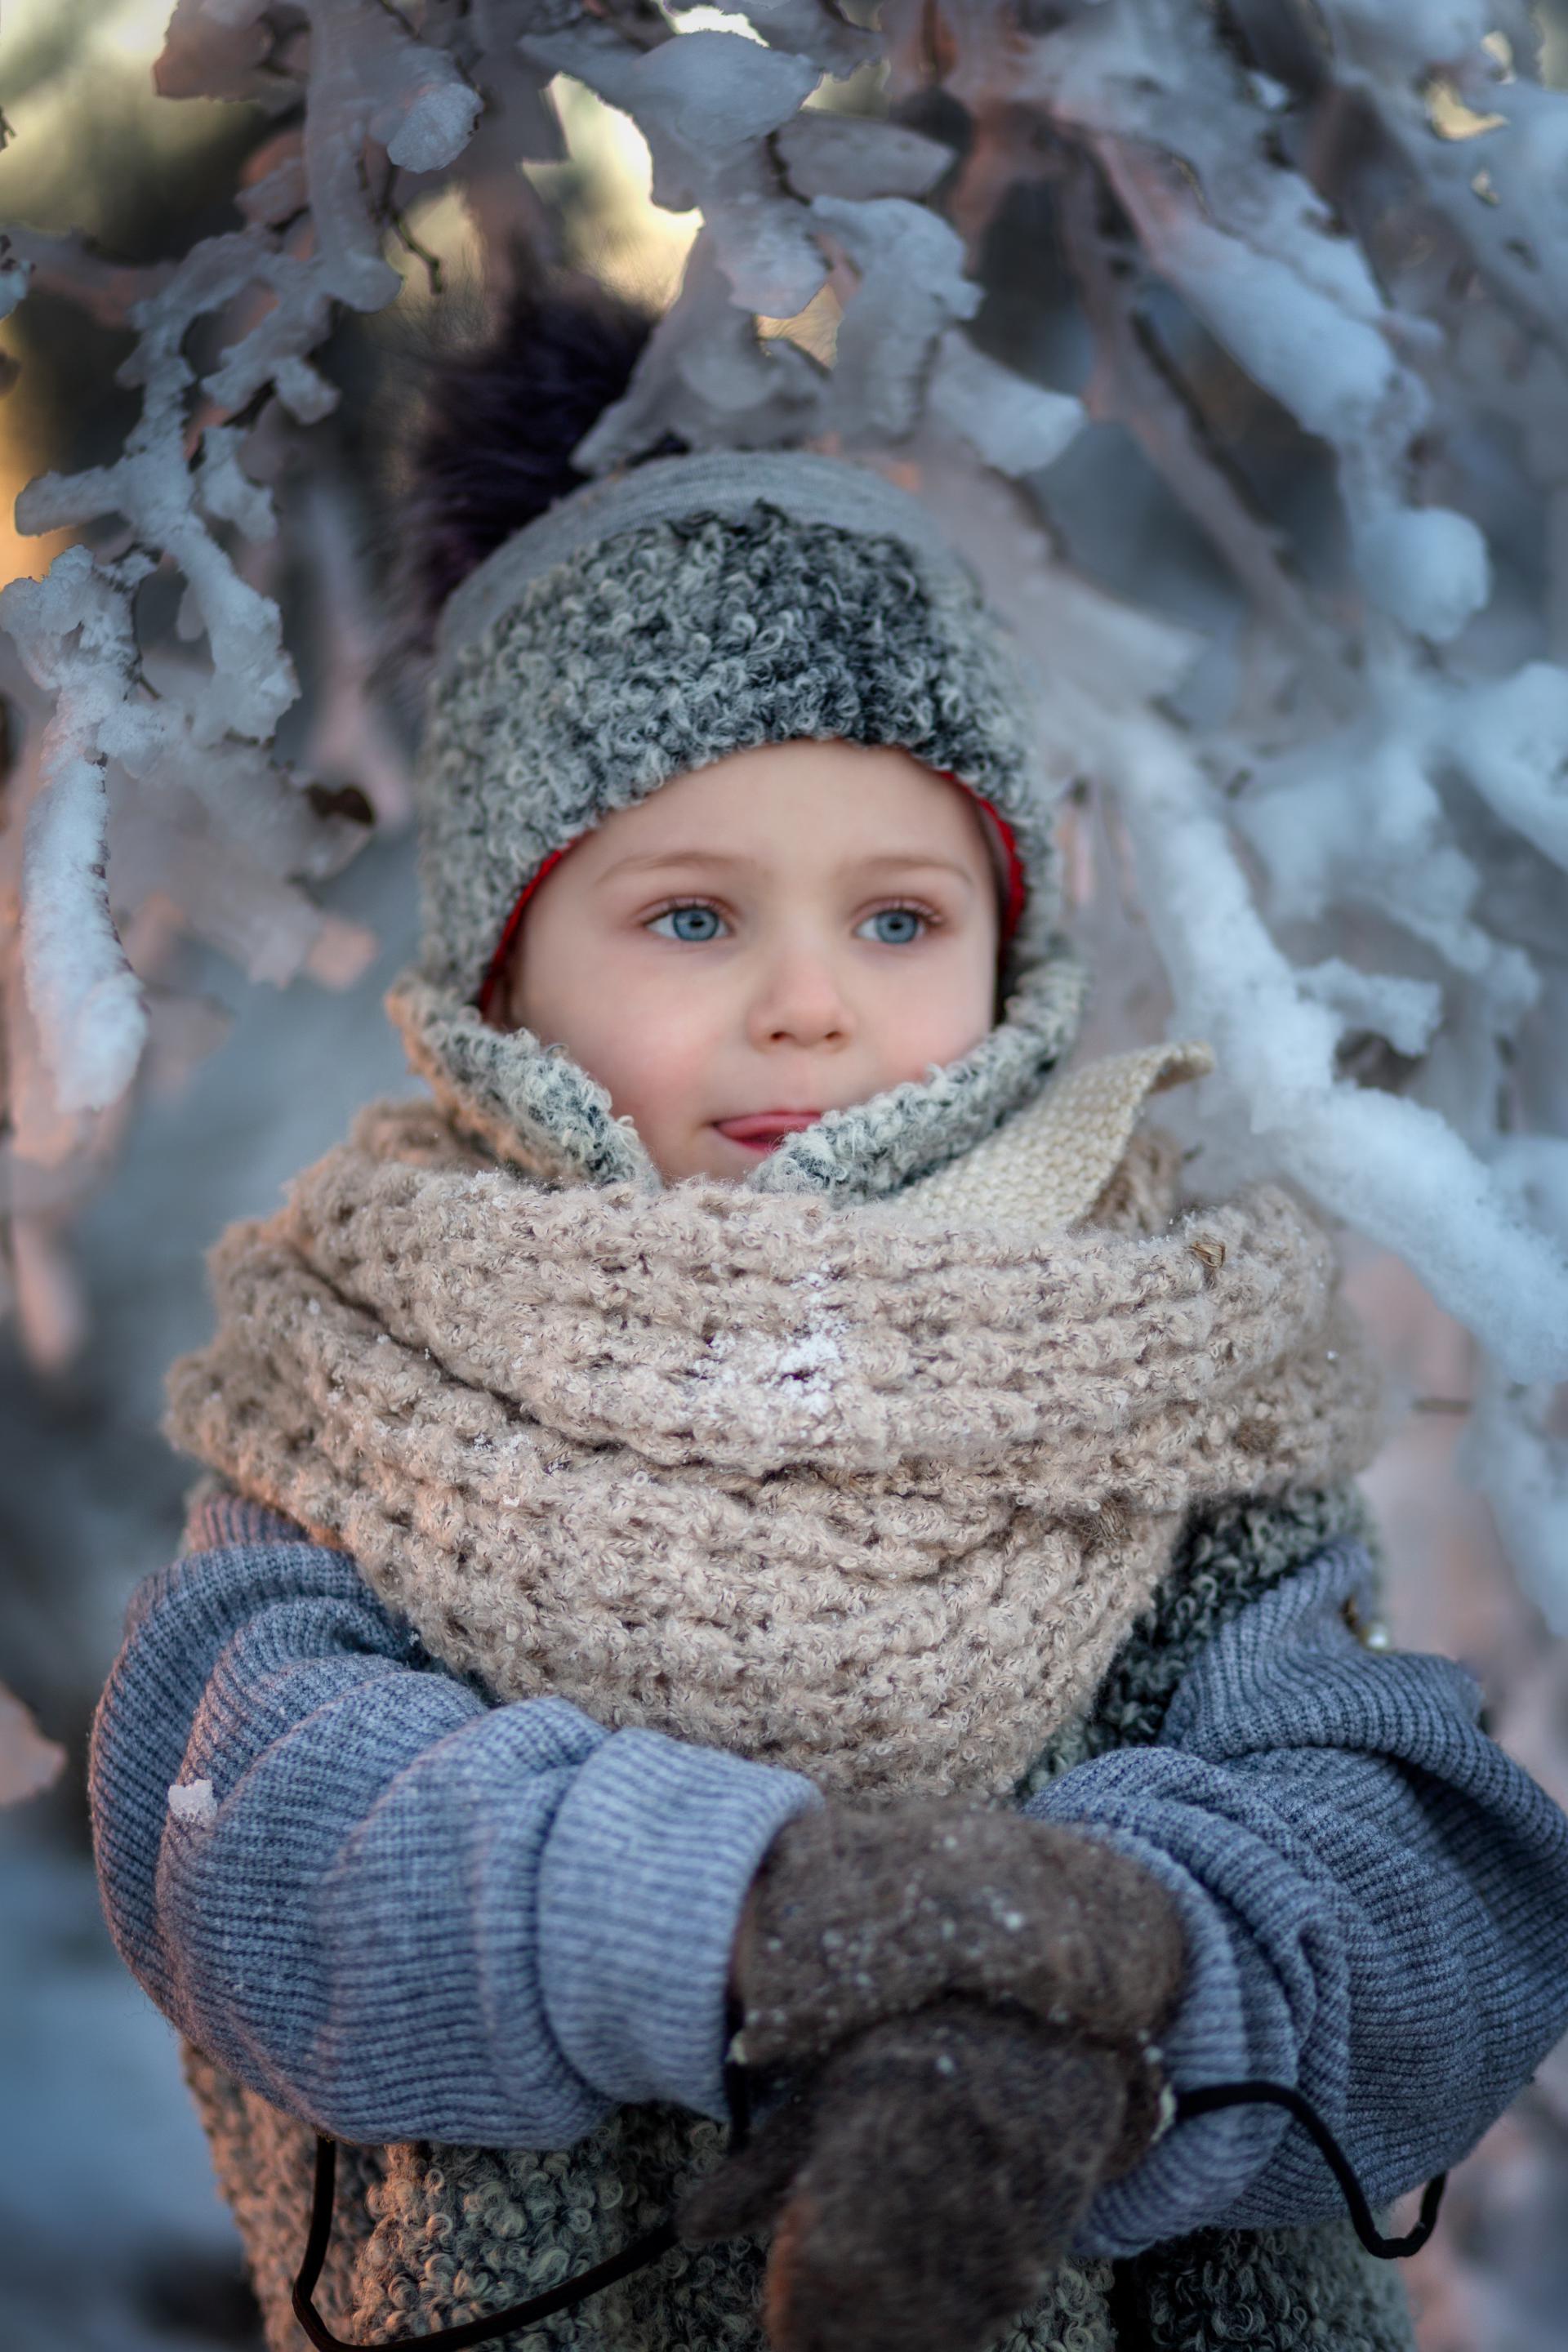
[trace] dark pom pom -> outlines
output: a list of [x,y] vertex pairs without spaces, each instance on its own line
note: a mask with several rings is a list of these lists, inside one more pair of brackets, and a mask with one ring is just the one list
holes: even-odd
[[428,643],[437,614],[450,593],[499,543],[587,478],[571,465],[571,454],[606,407],[624,395],[654,320],[589,280],[526,278],[519,283],[492,334],[477,346],[435,357],[426,378],[420,415],[405,444],[406,493],[398,519],[405,612],[415,639]]

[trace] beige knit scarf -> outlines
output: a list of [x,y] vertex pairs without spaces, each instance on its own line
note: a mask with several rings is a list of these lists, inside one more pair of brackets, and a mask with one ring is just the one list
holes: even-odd
[[624,1183],[550,1188],[482,1150],[434,1105],[372,1103],[268,1219],[231,1227],[209,1257],[219,1320],[211,1344],[172,1367],[166,1429],[175,1443],[353,1558],[373,1588],[451,1668],[478,1674],[499,1700],[557,1693],[610,1727],[642,1726],[803,1770],[831,1790],[1004,1792],[1089,1697],[1160,1578],[1190,1507],[1350,1475],[1370,1454],[1373,1394],[1365,1360],[1334,1298],[1330,1246],[1283,1192],[1266,1187],[1171,1222],[1177,1154],[1131,1129],[1148,1092],[1207,1066],[1203,1048],[1173,1048],[1101,1064],[1056,1085],[964,1160],[883,1203],[846,1208],[695,1179],[651,1194]]

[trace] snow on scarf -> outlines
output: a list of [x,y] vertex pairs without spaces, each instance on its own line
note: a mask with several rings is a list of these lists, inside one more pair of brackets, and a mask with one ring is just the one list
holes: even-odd
[[637,1725],[805,1771],[829,1790],[1003,1793],[1089,1697],[1161,1577],[1191,1506],[1343,1478],[1370,1457],[1374,1391],[1365,1356],[1335,1297],[1330,1244],[1283,1192],[1267,1186],[1172,1221],[1176,1153],[1131,1129],[1149,1091],[1207,1066],[1204,1048],[1166,1048],[1097,1065],[1057,1084],[963,1160],[885,1202],[845,1207],[695,1178],[654,1194],[625,1182],[551,1188],[481,1150],[433,1105],[371,1103],[342,1144],[297,1178],[275,1215],[230,1226],[208,1257],[219,1319],[212,1343],[171,1368],[166,1432],[177,1444],[336,1547],[452,1669],[477,1673],[500,1701],[557,1693],[611,1727]]

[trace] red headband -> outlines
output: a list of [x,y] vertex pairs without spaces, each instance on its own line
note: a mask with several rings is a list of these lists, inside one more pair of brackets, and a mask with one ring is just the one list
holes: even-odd
[[[1015,934],[1026,903],[1026,890],[1025,873],[1013,828],[988,800],[950,771],[935,771],[965,793],[994,827],[1003,853],[1005,897],[1000,930],[1001,945],[1005,946]],[[549,855],[521,888],[512,907],[474,1003],[481,1016],[486,1015],[496,985],[504,968],[528,904],[544,880],[578,841],[586,837],[586,831]]]

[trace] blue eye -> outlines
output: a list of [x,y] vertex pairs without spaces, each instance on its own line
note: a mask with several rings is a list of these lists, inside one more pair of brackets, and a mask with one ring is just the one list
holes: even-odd
[[[717,909],[705,904],[689,903],[668,908],[648,923],[647,928],[661,936],[689,943],[705,943],[719,936],[716,928],[701,928],[705,925],[717,926],[720,920]],[[673,931],[659,932],[658,926],[668,921],[677,926]]]
[[891,945],[910,944],[921,936],[921,929],[928,920],[918,908],[907,906],[896,906],[880,909],[866,920],[876,924],[893,926],[892,930],[882,930],[878,936],[878,943]]

